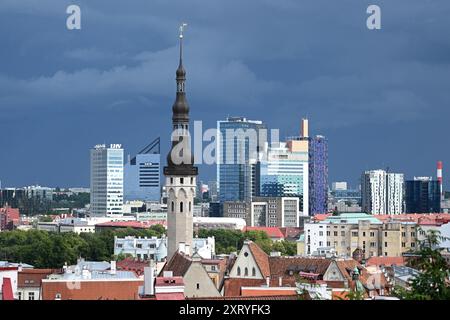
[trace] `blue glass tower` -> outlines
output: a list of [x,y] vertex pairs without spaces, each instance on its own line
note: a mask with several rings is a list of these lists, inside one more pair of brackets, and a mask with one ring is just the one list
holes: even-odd
[[[218,132],[217,147],[217,170],[218,192],[218,199],[220,202],[229,201],[249,201],[254,194],[259,188],[256,184],[255,170],[259,152],[261,152],[267,140],[267,126],[260,121],[252,121],[242,117],[230,117],[223,121],[218,121],[217,128]],[[264,129],[266,134],[260,130]]]
[[328,140],[323,136],[318,135],[318,136],[308,138],[309,142],[309,199],[310,199],[309,203],[310,215],[325,213],[327,213],[328,189]]

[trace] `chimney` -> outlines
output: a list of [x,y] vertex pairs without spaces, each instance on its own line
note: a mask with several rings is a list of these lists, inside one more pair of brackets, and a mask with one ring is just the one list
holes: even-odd
[[309,130],[308,119],[304,118],[301,121],[301,137],[307,138],[308,136],[309,138]]
[[149,267],[144,267],[144,295],[147,296],[152,295],[154,294],[154,290],[155,276],[154,267],[152,263],[151,263]]
[[266,286],[269,287],[270,287],[270,276],[267,276],[266,279]]
[[111,261],[110,266],[111,264],[110,273],[113,275],[117,274],[116,273],[116,261]]
[[278,285],[280,286],[278,287],[282,287],[282,279],[281,275],[278,279],[279,281]]
[[437,179],[439,184],[440,190],[441,200],[443,196],[443,187],[442,174],[442,170],[443,166],[442,161],[438,161],[437,164]]

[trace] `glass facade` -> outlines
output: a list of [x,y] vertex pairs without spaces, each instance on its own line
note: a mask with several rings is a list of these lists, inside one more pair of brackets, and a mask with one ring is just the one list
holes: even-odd
[[124,197],[125,201],[141,200],[142,201],[159,201],[161,196],[160,192],[161,188],[160,173],[160,154],[138,154],[136,157],[127,162],[124,169]]
[[406,181],[405,186],[405,209],[406,213],[441,213],[440,194],[440,187],[438,181],[434,181],[430,180],[418,180]]
[[264,129],[267,134],[267,126],[260,121],[252,121],[239,117],[234,118],[229,118],[225,121],[219,121],[217,127],[218,131],[217,162],[218,198],[219,202],[230,201],[249,201],[257,189],[256,184],[255,169],[259,154],[262,150],[267,140],[267,135],[260,131]]
[[328,142],[326,138],[322,136],[316,136],[314,137],[309,137],[309,162],[309,205],[310,215],[325,213],[327,213],[328,189]]
[[[308,177],[309,173],[308,160],[308,156],[307,152],[290,152],[285,143],[281,143],[274,147],[269,148],[267,159],[259,162],[259,195],[266,197],[300,197],[300,211],[306,215],[309,213],[308,206]],[[306,198],[306,202],[302,201]]]
[[96,216],[115,215],[122,214],[123,204],[123,149],[117,145],[113,145],[109,148],[103,145],[100,145],[91,150],[91,213]]

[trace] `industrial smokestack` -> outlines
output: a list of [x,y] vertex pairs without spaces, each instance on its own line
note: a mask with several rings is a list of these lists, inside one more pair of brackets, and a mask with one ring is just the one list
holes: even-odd
[[441,197],[443,197],[443,185],[442,174],[442,170],[443,164],[442,166],[442,161],[438,161],[437,164],[437,179],[439,184]]
[[307,138],[309,136],[308,119],[303,118],[301,121],[301,137]]

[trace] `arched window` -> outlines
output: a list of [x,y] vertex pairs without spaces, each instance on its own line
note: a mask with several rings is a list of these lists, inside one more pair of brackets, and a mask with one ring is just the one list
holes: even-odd
[[171,212],[174,212],[174,203],[172,200],[171,205]]
[[182,214],[183,210],[183,202],[180,202],[180,211]]
[[241,274],[241,270],[239,266],[237,269],[237,275],[240,276]]
[[191,212],[191,202],[189,202],[189,212]]
[[256,270],[254,266],[252,269],[252,276],[256,276]]
[[249,268],[245,267],[244,274],[244,276],[248,276],[248,269]]
[[190,182],[192,186],[193,183],[193,178],[191,176],[190,180],[192,180]]

